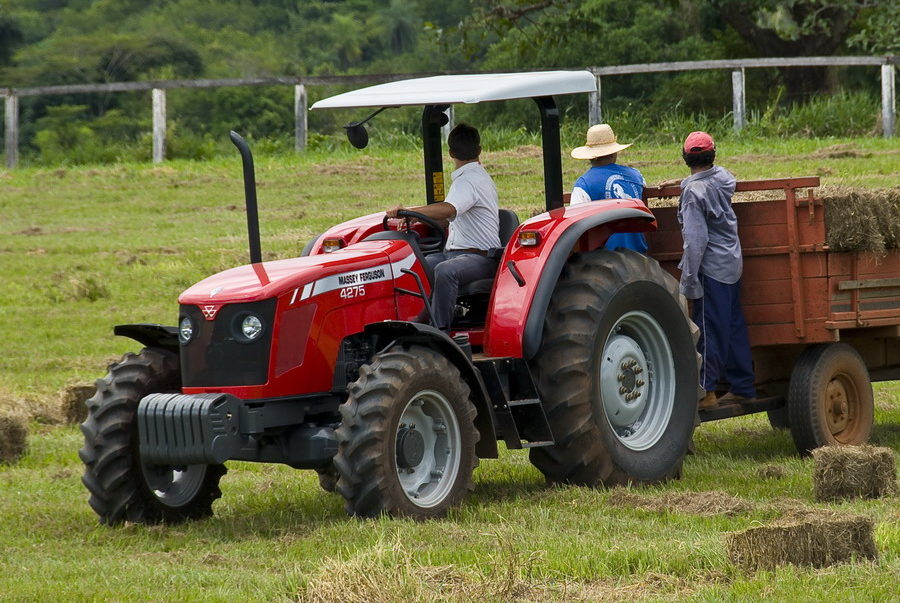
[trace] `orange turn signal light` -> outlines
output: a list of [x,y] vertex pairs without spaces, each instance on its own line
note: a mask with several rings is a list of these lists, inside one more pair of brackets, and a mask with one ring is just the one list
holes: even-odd
[[336,238],[330,238],[324,240],[322,246],[322,251],[325,253],[330,253],[338,250],[343,247],[343,240]]
[[536,231],[521,231],[518,236],[518,241],[521,246],[536,246],[540,244],[541,238],[540,233]]

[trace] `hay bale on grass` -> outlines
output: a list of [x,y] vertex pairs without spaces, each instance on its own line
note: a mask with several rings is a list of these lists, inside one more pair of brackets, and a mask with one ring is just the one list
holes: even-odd
[[27,449],[27,420],[25,416],[19,413],[6,410],[0,410],[0,464],[11,464],[15,462],[24,455]]
[[96,393],[96,387],[93,385],[82,385],[69,385],[62,393],[61,411],[64,419],[67,424],[78,424],[83,422],[87,417],[87,410],[86,401]]
[[831,249],[841,251],[867,251],[883,253],[888,249],[900,248],[900,187],[888,189],[864,189],[841,186],[828,186],[820,188],[819,195],[825,206],[826,241]]
[[726,535],[726,545],[729,558],[734,564],[748,571],[771,569],[777,566],[790,564],[800,566],[823,567],[856,559],[877,559],[877,554],[873,534],[875,525],[872,519],[860,516],[830,514],[826,511],[821,511],[827,515],[809,516],[799,519],[783,519],[766,526],[753,527],[741,532]]
[[857,498],[879,498],[893,494],[897,491],[896,469],[893,451],[889,448],[864,445],[862,446],[827,446],[813,450],[814,466],[813,482],[814,488],[814,496],[817,501],[833,501]]

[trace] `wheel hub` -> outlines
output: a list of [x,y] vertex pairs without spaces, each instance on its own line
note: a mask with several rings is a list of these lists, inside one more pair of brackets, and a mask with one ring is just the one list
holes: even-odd
[[624,427],[632,425],[643,413],[647,402],[645,382],[643,378],[646,374],[646,359],[640,347],[635,340],[626,335],[618,334],[610,339],[605,352],[603,370],[601,377],[601,390],[603,401],[610,423],[615,427]]
[[401,427],[397,436],[397,463],[399,468],[406,469],[413,468],[419,465],[423,460],[425,453],[425,440],[421,433],[415,429],[415,425]]
[[843,383],[838,379],[833,379],[828,384],[825,391],[826,401],[825,413],[830,432],[834,434],[840,433],[846,429],[850,421],[849,403],[846,389]]

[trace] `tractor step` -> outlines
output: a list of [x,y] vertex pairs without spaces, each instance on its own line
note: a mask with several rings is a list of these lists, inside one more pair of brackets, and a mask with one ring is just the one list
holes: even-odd
[[498,439],[502,439],[510,450],[554,445],[555,442],[540,399],[526,363],[522,359],[510,358],[480,358],[474,361],[481,373],[493,407]]

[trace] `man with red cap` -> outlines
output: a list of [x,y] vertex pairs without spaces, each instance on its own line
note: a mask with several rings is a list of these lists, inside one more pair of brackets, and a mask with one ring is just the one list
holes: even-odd
[[[723,402],[739,402],[755,398],[754,375],[746,323],[739,299],[742,273],[742,253],[736,216],[731,203],[735,187],[735,177],[722,167],[714,165],[716,150],[714,141],[709,134],[697,131],[688,135],[683,146],[683,158],[692,174],[682,181],[678,215],[684,241],[680,283],[682,295],[693,301],[691,317],[700,330],[698,349],[703,358],[700,382],[707,394],[700,404],[700,408],[712,408]],[[715,393],[722,378],[729,383],[728,393],[719,400]]]

